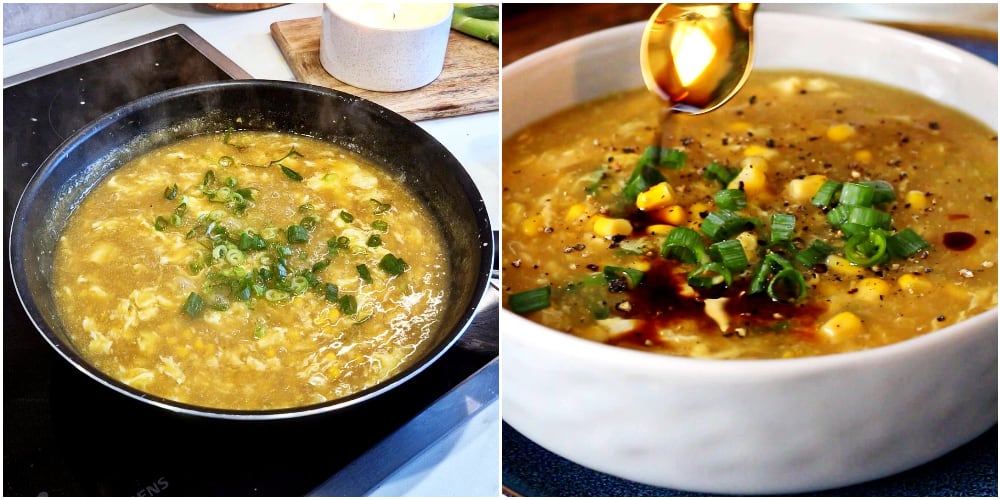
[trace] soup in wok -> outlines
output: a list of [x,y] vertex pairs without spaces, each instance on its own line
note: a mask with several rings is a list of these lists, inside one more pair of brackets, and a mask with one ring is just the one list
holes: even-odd
[[297,134],[231,131],[188,138],[141,155],[112,173],[90,192],[72,216],[58,244],[54,261],[54,292],[61,319],[78,351],[104,373],[140,390],[183,403],[226,409],[273,409],[300,406],[340,398],[370,387],[398,372],[428,344],[448,302],[449,265],[440,232],[428,212],[400,181],[366,160],[337,146]]
[[545,325],[597,342],[674,355],[714,358],[776,358],[810,356],[873,348],[928,333],[994,307],[997,301],[997,133],[979,122],[918,95],[872,82],[818,72],[755,71],[741,93],[719,110],[703,115],[664,114],[660,103],[644,89],[614,94],[564,111],[525,128],[505,141],[503,148],[503,275],[505,307]]

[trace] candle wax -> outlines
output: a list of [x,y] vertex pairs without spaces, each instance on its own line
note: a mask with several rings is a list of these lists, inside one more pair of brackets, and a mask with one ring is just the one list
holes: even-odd
[[427,27],[438,23],[450,13],[449,4],[399,3],[338,2],[327,4],[329,8],[342,16],[355,22],[372,28],[395,29],[403,30]]

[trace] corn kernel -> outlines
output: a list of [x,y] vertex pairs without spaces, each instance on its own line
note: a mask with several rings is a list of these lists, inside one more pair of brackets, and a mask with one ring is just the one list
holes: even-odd
[[340,369],[338,366],[334,365],[330,366],[327,370],[327,374],[329,378],[334,378],[338,377],[340,373]]
[[851,277],[860,274],[860,268],[850,263],[850,261],[843,257],[836,255],[829,255],[826,260],[827,269],[843,277]]
[[594,219],[594,233],[600,237],[610,238],[616,235],[629,235],[632,231],[632,225],[628,220],[624,219],[610,218],[602,216],[596,216]]
[[871,162],[873,158],[871,151],[866,149],[855,151],[854,156],[854,160],[858,162],[858,163],[867,164]]
[[564,220],[568,223],[579,221],[581,217],[585,216],[587,208],[585,204],[574,204],[568,209],[566,214]]
[[521,225],[523,234],[527,236],[532,236],[542,232],[545,227],[544,219],[539,214],[528,218],[523,221]]
[[655,224],[647,226],[646,231],[647,234],[652,235],[663,236],[669,234],[674,228],[674,226],[663,224]]
[[703,219],[701,214],[709,212],[710,208],[708,204],[701,202],[697,202],[689,206],[687,211],[688,213],[689,226],[697,226]]
[[855,134],[855,130],[854,127],[848,124],[837,124],[829,127],[826,132],[827,138],[835,142],[844,142]]
[[327,313],[327,317],[330,322],[335,322],[340,316],[340,310],[337,308],[331,307]]
[[763,158],[757,157],[745,158],[741,163],[742,169],[727,187],[730,189],[742,189],[749,196],[761,193],[765,191],[767,181],[766,177],[767,163]]
[[650,270],[652,265],[647,261],[636,261],[627,266],[638,271],[646,272]]
[[854,296],[858,299],[872,303],[877,303],[889,294],[891,290],[890,286],[886,281],[879,278],[864,278],[857,283],[856,287],[857,291]]
[[927,194],[921,191],[911,190],[905,196],[906,207],[913,211],[922,211],[926,209],[928,205],[928,199]]
[[823,324],[820,328],[820,333],[826,336],[828,340],[836,342],[847,338],[856,336],[862,332],[864,327],[861,319],[855,314],[851,312],[845,311],[837,314]]
[[810,175],[800,179],[794,179],[790,181],[787,188],[788,198],[798,203],[805,203],[812,199],[821,187],[827,180],[826,175]]
[[733,122],[729,124],[728,128],[732,131],[737,132],[745,132],[750,129],[751,125],[749,122],[741,121],[736,121],[738,122]]
[[757,157],[769,160],[774,158],[778,155],[778,151],[775,149],[753,144],[746,147],[743,152],[744,157]]
[[681,206],[677,205],[672,205],[672,206],[649,212],[651,218],[665,224],[675,226],[679,226],[688,221],[688,210]]
[[638,194],[636,201],[636,207],[643,211],[649,211],[667,207],[673,204],[674,200],[674,193],[672,187],[666,182],[661,182]]
[[927,279],[919,277],[911,273],[907,273],[900,276],[897,280],[900,289],[909,293],[912,294],[927,292],[933,289],[932,284]]

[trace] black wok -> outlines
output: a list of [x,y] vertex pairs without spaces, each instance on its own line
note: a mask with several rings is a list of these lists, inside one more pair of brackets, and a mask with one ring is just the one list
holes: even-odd
[[[256,80],[245,80],[188,86],[144,97],[111,112],[84,127],[52,153],[29,182],[14,212],[10,244],[10,263],[16,290],[28,315],[48,343],[73,366],[104,385],[127,396],[179,413],[231,419],[256,420],[296,417],[332,411],[372,399],[400,385],[430,365],[458,340],[470,323],[491,276],[494,243],[486,209],[481,196],[465,169],[444,146],[412,122],[370,101],[329,89],[296,83]],[[279,410],[243,411],[208,408],[175,402],[137,390],[100,372],[76,352],[57,313],[50,282],[55,245],[75,207],[103,177],[139,154],[188,136],[223,131],[232,126],[242,130],[273,130],[301,134],[329,141],[372,160],[405,183],[426,206],[441,227],[452,264],[451,301],[429,349],[404,370],[380,384],[344,398],[319,404]]]

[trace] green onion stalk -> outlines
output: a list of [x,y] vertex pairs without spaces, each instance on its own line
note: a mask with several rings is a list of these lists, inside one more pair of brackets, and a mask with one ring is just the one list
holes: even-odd
[[465,34],[499,45],[500,36],[499,29],[499,6],[467,3],[455,3],[451,27]]

